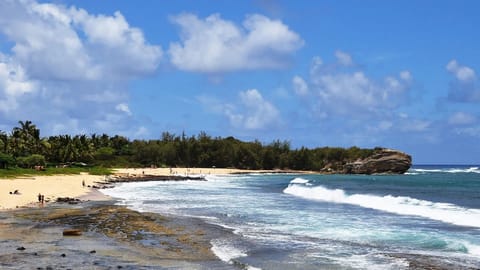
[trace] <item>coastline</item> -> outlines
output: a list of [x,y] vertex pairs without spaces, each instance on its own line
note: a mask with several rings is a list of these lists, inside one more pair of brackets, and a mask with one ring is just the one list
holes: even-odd
[[[76,175],[36,176],[30,178],[4,179],[0,180],[0,186],[3,193],[0,198],[0,269],[55,269],[59,268],[74,269],[147,269],[172,268],[188,269],[233,268],[216,257],[212,249],[211,240],[232,232],[224,228],[206,223],[198,219],[149,213],[141,213],[116,204],[116,200],[102,193],[94,186],[103,181],[108,177],[82,174]],[[63,236],[62,232],[68,229],[79,230],[80,236]],[[45,193],[46,203],[42,205],[35,200],[39,192]],[[55,202],[61,196],[76,199],[71,203]],[[148,169],[149,173],[159,175],[164,172]],[[129,169],[128,173],[132,175],[141,169]],[[20,190],[18,195],[8,194],[15,189]]]
[[[129,169],[116,169],[113,177],[100,176],[84,174],[73,175],[34,176],[0,180],[0,240],[0,265],[2,269],[55,269],[59,268],[74,269],[110,269],[114,268],[141,269],[175,268],[186,269],[238,269],[238,267],[223,261],[214,254],[212,240],[228,236],[233,237],[233,233],[228,229],[207,223],[200,219],[149,213],[141,213],[116,204],[116,200],[100,192],[95,186],[100,185],[110,178],[122,179],[126,181],[152,176],[182,177],[181,173],[197,177],[204,174],[275,173],[275,171],[258,171],[212,168],[175,168],[170,175],[170,169],[133,168]],[[69,229],[79,230],[79,236],[64,236],[62,232]],[[39,203],[37,199],[38,193],[45,194],[45,204]],[[71,198],[72,202],[57,202],[57,198]],[[11,194],[16,190],[20,194]]]
[[[147,178],[152,177],[159,181],[178,180],[186,180],[185,176],[195,179],[211,175],[241,174],[256,173],[293,173],[306,174],[315,172],[303,171],[254,170],[249,170],[221,168],[128,168],[114,169],[114,173],[111,177],[86,174],[39,176],[24,176],[16,178],[10,178],[0,179],[0,211],[9,210],[26,207],[39,207],[52,202],[61,197],[76,198],[83,200],[103,200],[108,199],[108,196],[102,194],[92,187],[106,187],[105,184],[113,184],[117,182],[140,181],[145,181]],[[38,201],[38,194],[44,195],[45,201],[43,205]],[[17,190],[19,194],[12,194]],[[85,186],[81,185],[84,181]]]

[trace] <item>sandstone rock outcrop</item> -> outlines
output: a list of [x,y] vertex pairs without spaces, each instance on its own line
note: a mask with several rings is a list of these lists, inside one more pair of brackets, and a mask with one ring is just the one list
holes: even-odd
[[358,160],[354,162],[345,164],[342,173],[349,174],[403,174],[410,168],[412,164],[412,160],[411,156],[403,152],[391,149],[381,148],[376,148],[374,154],[364,159]]

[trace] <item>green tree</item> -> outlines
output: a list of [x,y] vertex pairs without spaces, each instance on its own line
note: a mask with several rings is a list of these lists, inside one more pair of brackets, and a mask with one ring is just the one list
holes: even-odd
[[17,165],[19,165],[21,167],[28,168],[32,168],[36,166],[45,166],[46,162],[44,155],[34,154],[33,155],[22,157],[17,158]]
[[0,152],[0,168],[2,169],[6,169],[10,166],[14,165],[15,163],[14,158],[12,156],[5,153]]

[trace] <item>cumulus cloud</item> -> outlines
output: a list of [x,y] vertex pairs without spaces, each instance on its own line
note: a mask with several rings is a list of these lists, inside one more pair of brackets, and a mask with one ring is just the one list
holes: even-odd
[[293,88],[295,93],[300,96],[304,96],[308,94],[309,89],[307,84],[303,78],[299,76],[294,76],[294,77],[292,80]]
[[245,130],[265,130],[265,129],[278,127],[281,123],[280,112],[272,103],[266,100],[257,89],[251,89],[239,92],[239,102],[231,104],[233,103],[224,102],[218,99],[205,96],[197,97],[198,101],[202,104],[209,110],[214,113],[222,115],[228,119],[230,125],[235,128]]
[[13,64],[10,61],[0,54],[0,111],[6,112],[12,110],[18,109],[18,102],[17,100],[22,98],[22,96],[33,92],[36,90],[36,84],[28,78],[25,72],[21,66]]
[[[130,80],[151,74],[155,71],[162,57],[162,47],[148,44],[141,30],[131,26],[120,12],[116,12],[112,15],[92,14],[83,9],[48,3],[39,3],[33,0],[0,1],[0,37],[4,36],[10,46],[8,54],[0,55],[0,119],[7,121],[15,121],[21,119],[31,119],[46,132],[83,132],[78,128],[82,126],[90,128],[90,132],[115,132],[128,126],[126,120],[131,113],[128,107],[127,85]],[[115,126],[96,125],[113,120]]]
[[454,76],[454,80],[450,84],[448,96],[448,100],[455,102],[470,102],[475,103],[480,102],[480,88],[478,79],[474,70],[468,66],[464,66],[460,64],[455,60],[451,60],[446,66],[446,70]]
[[470,81],[475,79],[476,75],[474,70],[466,66],[462,66],[455,60],[451,60],[447,65],[446,67],[447,71],[448,71],[455,75],[456,78],[461,81],[464,82]]
[[[361,70],[343,69],[335,64],[326,64],[318,57],[314,57],[310,71],[310,75],[309,86],[311,98],[315,100],[314,106],[317,114],[325,116],[330,115],[342,115],[346,116],[350,115],[369,114],[381,114],[386,110],[390,110],[396,108],[406,101],[411,83],[412,77],[409,71],[402,71],[398,74],[394,76],[387,76],[380,80],[371,78]],[[349,66],[353,65],[353,61],[347,53],[336,51],[337,60],[344,66]],[[304,93],[298,91],[294,84],[294,89],[297,94]]]
[[204,19],[200,19],[195,15],[186,13],[171,18],[172,22],[180,27],[181,33],[180,42],[175,42],[170,44],[169,52],[172,64],[182,70],[209,73],[219,73],[238,70],[273,69],[282,68],[290,63],[292,54],[303,45],[303,41],[298,34],[289,29],[289,27],[279,20],[274,20],[264,16],[256,14],[247,16],[242,25],[238,26],[233,22],[222,19],[219,14],[213,14]]
[[338,49],[335,53],[335,58],[336,56],[337,60],[341,65],[346,66],[351,66],[354,64],[353,61],[352,57],[349,54],[339,50]]

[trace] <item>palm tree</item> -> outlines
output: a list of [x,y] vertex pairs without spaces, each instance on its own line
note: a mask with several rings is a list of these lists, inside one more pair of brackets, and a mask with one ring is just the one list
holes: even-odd
[[14,156],[26,156],[37,153],[41,153],[42,145],[40,138],[40,131],[31,121],[27,120],[25,122],[21,121],[18,122],[20,126],[18,127],[14,127],[12,131],[12,152]]

